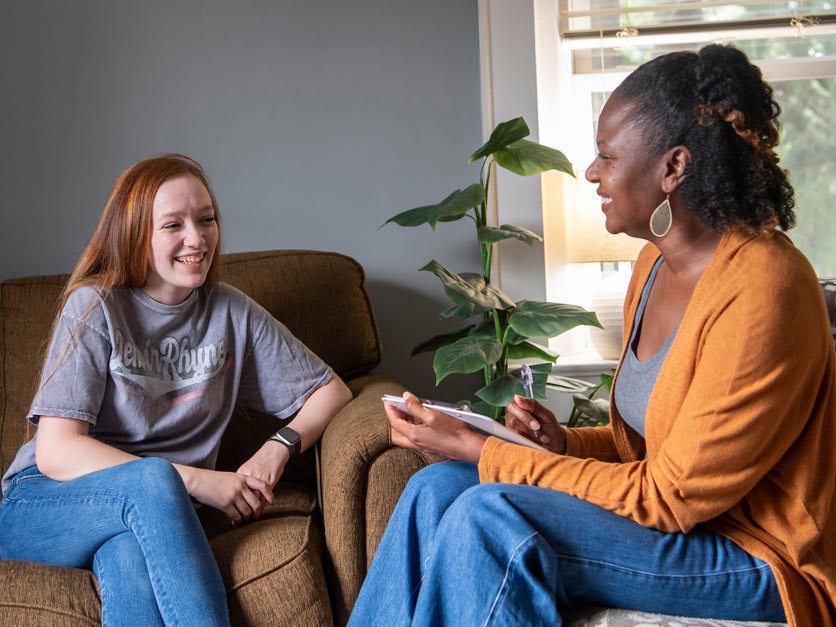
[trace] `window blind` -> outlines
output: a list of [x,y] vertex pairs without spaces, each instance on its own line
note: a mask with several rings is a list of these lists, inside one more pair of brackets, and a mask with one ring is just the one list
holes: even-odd
[[707,1],[685,0],[678,2],[667,0],[561,0],[560,25],[561,36],[566,39],[637,36],[676,33],[735,30],[751,28],[790,27],[802,29],[819,24],[836,24],[836,0],[766,0]]

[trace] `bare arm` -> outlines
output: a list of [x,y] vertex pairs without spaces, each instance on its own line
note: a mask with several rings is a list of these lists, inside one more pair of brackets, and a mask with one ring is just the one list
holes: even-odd
[[57,481],[67,481],[95,471],[107,468],[138,459],[137,457],[96,440],[88,435],[90,425],[87,421],[68,418],[42,416],[39,421],[35,455],[38,468],[43,474]]
[[[88,422],[70,418],[42,416],[39,421],[38,436],[36,442],[36,463],[41,472],[52,479],[59,481],[68,481],[92,472],[139,459],[135,456],[90,437]],[[174,464],[182,479],[189,494],[197,501],[223,511],[235,524],[258,516],[265,502],[273,502],[272,490],[263,480],[237,473],[230,473],[196,468],[180,464]]]
[[[332,419],[352,398],[351,392],[340,378],[335,374],[328,383],[315,391],[305,402],[295,417],[288,425],[301,435],[302,451],[308,448],[318,441]],[[259,478],[266,482],[272,489],[278,481],[289,458],[289,449],[280,443],[268,439],[257,452],[238,469],[238,473]]]

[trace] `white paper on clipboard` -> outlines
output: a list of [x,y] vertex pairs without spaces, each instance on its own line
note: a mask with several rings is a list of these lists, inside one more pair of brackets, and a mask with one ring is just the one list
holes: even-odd
[[[509,442],[526,446],[540,450],[548,450],[543,447],[513,431],[487,416],[462,409],[452,404],[429,400],[421,398],[422,406],[442,412],[464,422],[473,427],[487,434],[492,435]],[[402,411],[406,411],[405,403],[402,397],[390,395],[383,395],[382,400],[393,405]]]

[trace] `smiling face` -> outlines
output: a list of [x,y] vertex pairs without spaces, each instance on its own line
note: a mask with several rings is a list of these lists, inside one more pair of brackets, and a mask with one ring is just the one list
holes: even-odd
[[602,200],[601,206],[606,218],[606,230],[611,233],[621,233],[646,239],[652,239],[649,229],[649,218],[654,209],[665,197],[662,186],[665,170],[665,155],[651,156],[640,128],[633,121],[633,108],[629,102],[611,98],[605,106],[600,116],[597,135],[597,156],[587,169],[585,178],[598,186],[597,191]]
[[205,283],[219,239],[219,232],[211,197],[205,186],[194,176],[187,174],[167,180],[159,188],[154,199],[149,247],[147,280],[142,289],[153,299],[164,304],[171,305],[183,302],[194,289]]

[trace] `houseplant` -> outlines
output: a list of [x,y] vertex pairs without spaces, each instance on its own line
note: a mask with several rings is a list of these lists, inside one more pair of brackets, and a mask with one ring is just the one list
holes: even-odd
[[562,152],[525,139],[531,132],[522,117],[499,124],[493,131],[487,142],[470,156],[469,162],[482,161],[479,182],[454,191],[437,204],[415,208],[398,214],[385,222],[413,228],[427,223],[434,231],[438,224],[458,221],[466,217],[474,222],[481,260],[481,271],[457,273],[433,259],[420,270],[432,272],[441,281],[452,305],[440,313],[441,318],[459,320],[465,323],[450,331],[433,337],[413,348],[412,355],[434,351],[433,365],[437,384],[451,374],[483,371],[485,385],[474,394],[480,401],[471,405],[474,410],[499,419],[503,408],[511,401],[515,393],[522,394],[523,388],[517,371],[509,371],[509,360],[536,361],[530,365],[534,374],[534,396],[544,399],[547,377],[557,356],[531,340],[552,338],[579,325],[600,326],[595,314],[573,305],[523,300],[517,303],[490,282],[494,248],[501,241],[515,239],[531,245],[543,239],[532,231],[513,225],[490,226],[487,221],[490,178],[495,165],[519,175],[532,176],[553,169],[574,176],[571,164]]

